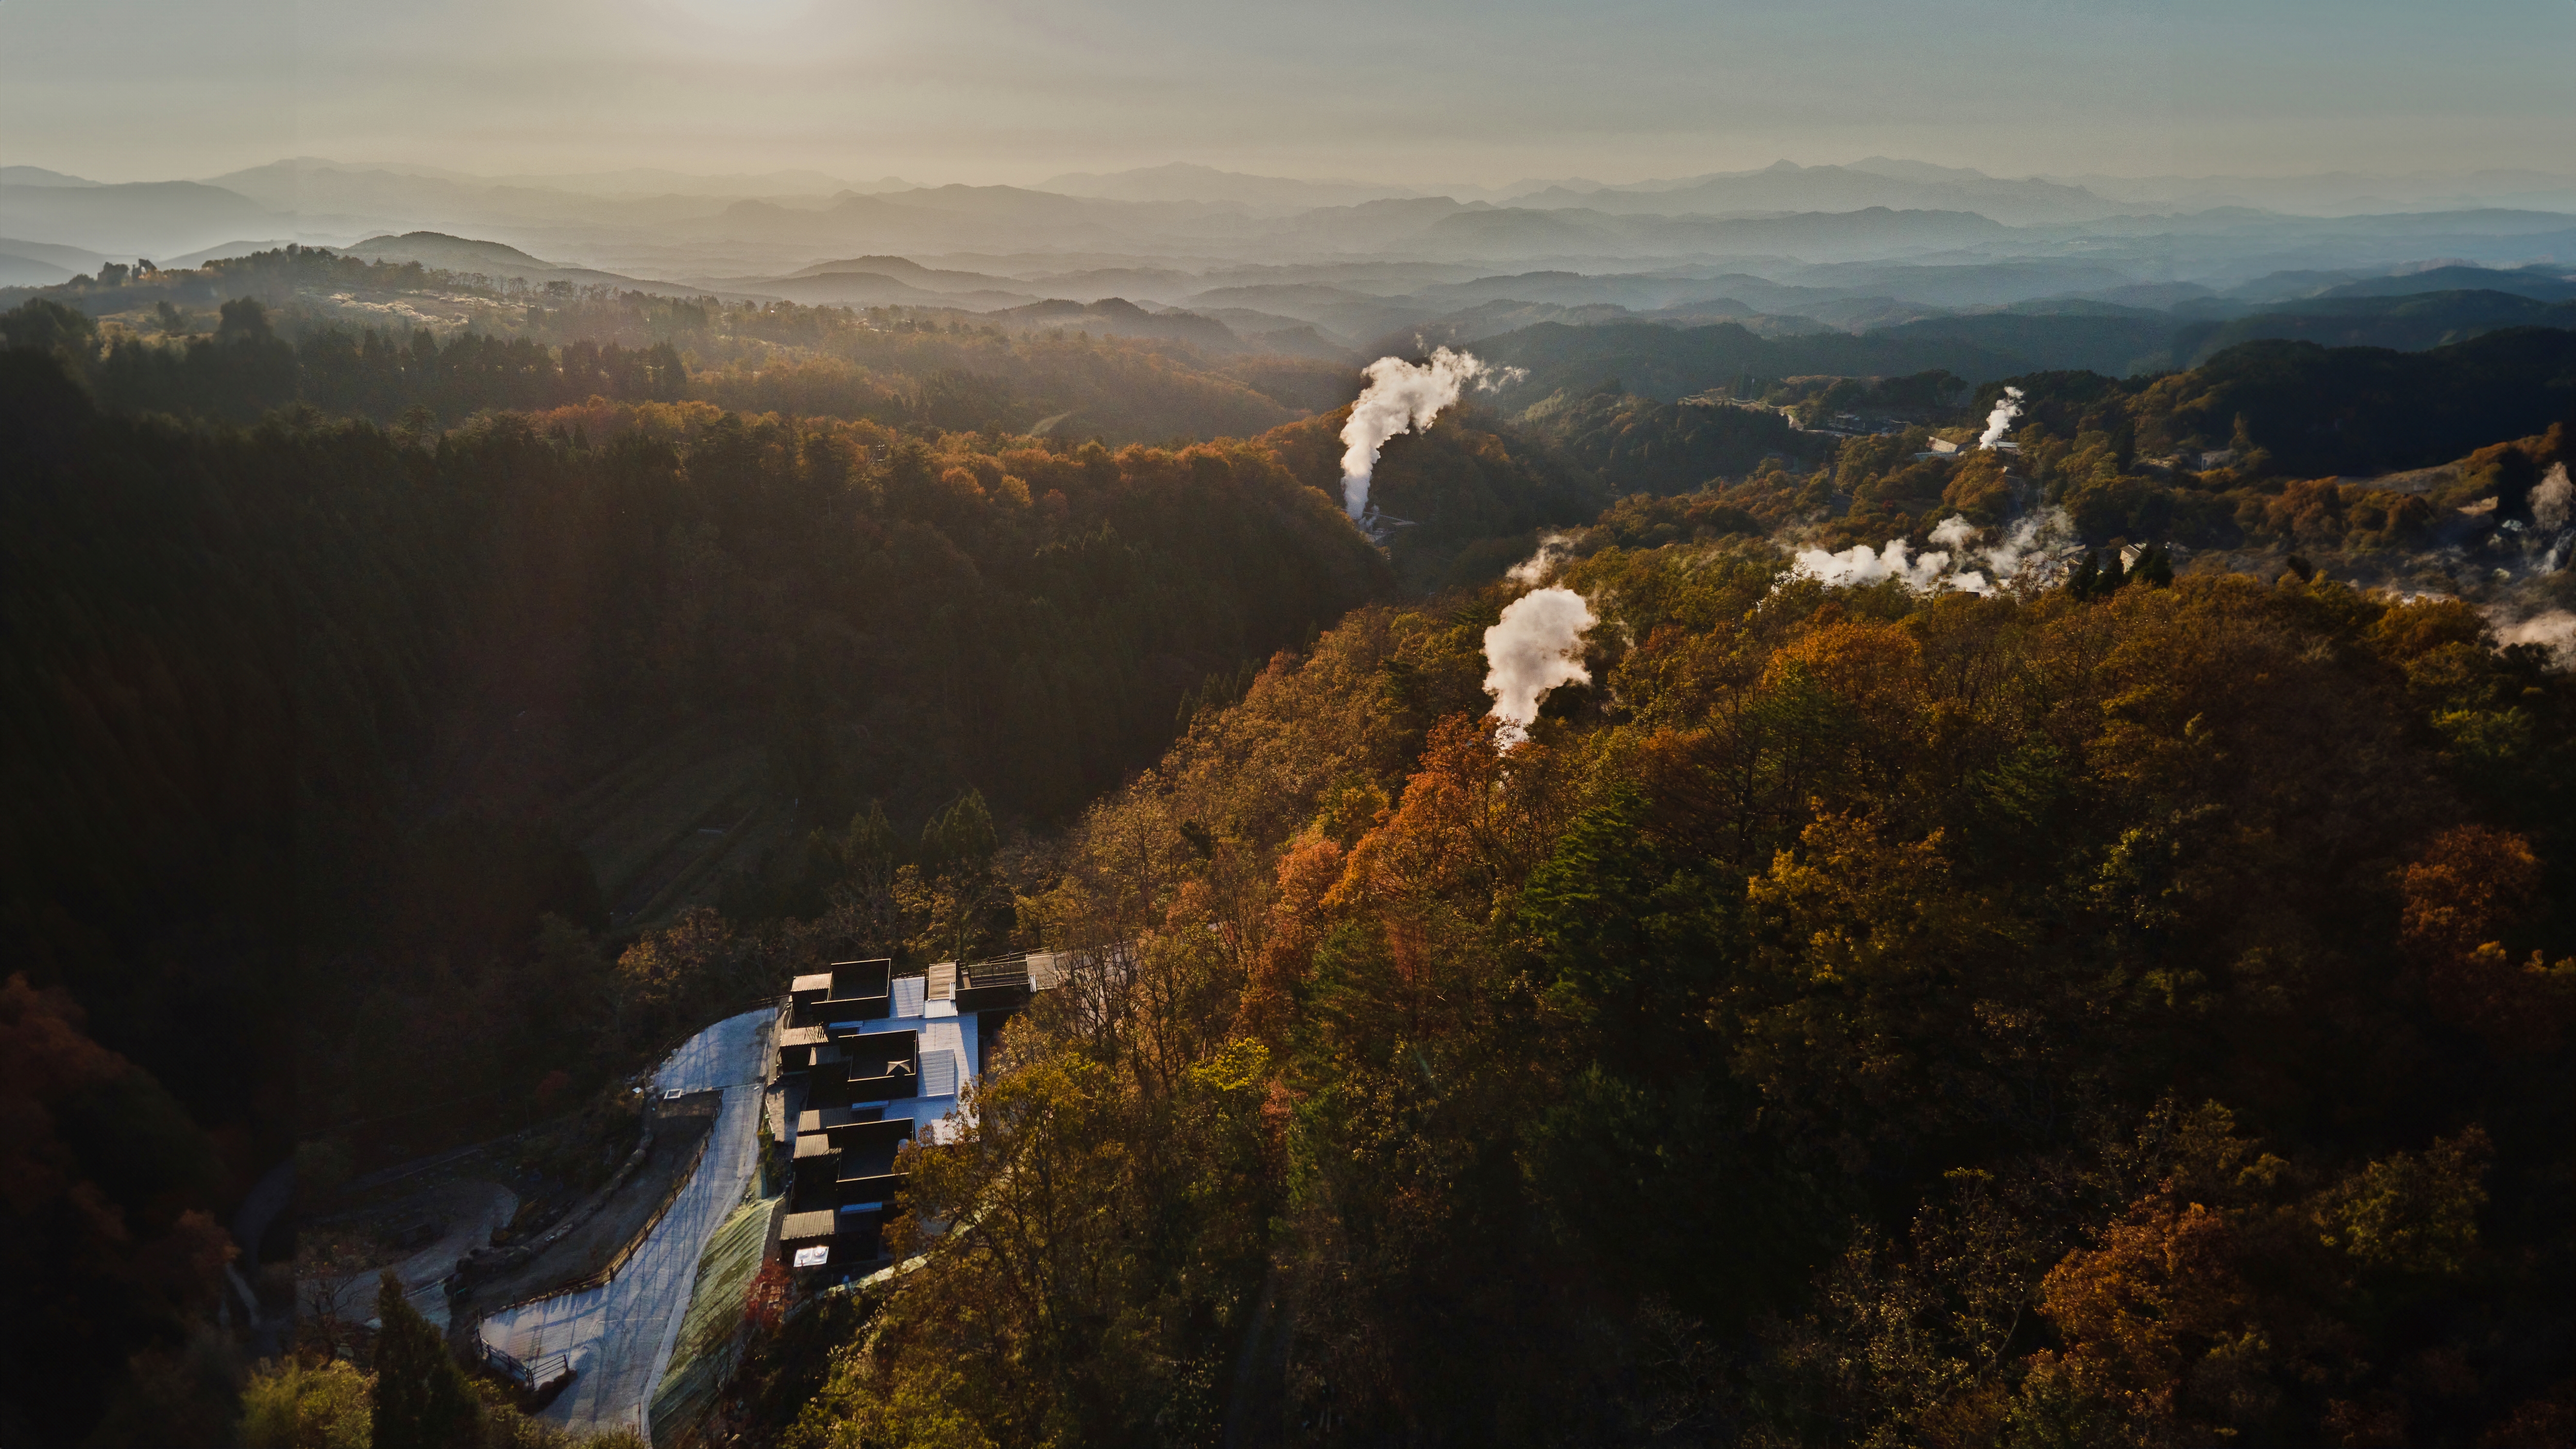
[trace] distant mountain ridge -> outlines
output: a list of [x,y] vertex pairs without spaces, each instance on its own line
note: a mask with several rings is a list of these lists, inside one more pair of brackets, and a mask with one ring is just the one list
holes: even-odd
[[512,278],[535,284],[563,282],[578,286],[603,286],[668,294],[703,295],[702,289],[624,276],[593,269],[558,266],[501,243],[463,238],[437,232],[419,231],[397,236],[378,236],[333,251],[369,262],[415,263],[432,270],[500,278]]
[[1978,173],[1875,159],[1853,166],[1802,166],[1785,160],[1755,171],[1719,173],[1673,181],[1649,181],[1580,192],[1556,187],[1511,198],[1513,204],[1544,207],[1581,206],[1612,213],[1670,215],[1717,215],[1748,212],[1835,212],[1868,209],[1974,212],[2008,225],[2089,220],[2128,209],[2084,188],[2037,180],[2003,180]]
[[1067,173],[1036,184],[1035,189],[1075,196],[1131,201],[1219,201],[1285,212],[1316,207],[1350,205],[1378,199],[1419,197],[1438,193],[1424,188],[1343,180],[1307,180],[1232,172],[1190,163],[1177,162],[1113,173]]
[[102,183],[37,167],[35,166],[0,166],[0,185],[20,185],[46,187],[91,188],[101,187]]
[[29,237],[48,243],[130,256],[139,237],[163,251],[180,252],[247,234],[274,232],[288,221],[252,199],[226,189],[188,181],[73,185],[0,183],[0,234]]
[[[2056,298],[2159,310],[2209,304],[2193,316],[2226,321],[2245,303],[2298,300],[2332,286],[2438,265],[2506,270],[2539,256],[2576,255],[2576,213],[2507,205],[2312,218],[2236,206],[2178,213],[2053,178],[2013,178],[1885,156],[1828,166],[1794,164],[1607,184],[1576,178],[1434,192],[1364,180],[1299,180],[1183,163],[1112,173],[1066,173],[1041,186],[842,184],[830,172],[785,170],[709,177],[649,169],[495,178],[408,164],[342,163],[306,155],[198,181],[105,184],[31,166],[0,173],[0,234],[72,250],[69,260],[16,249],[8,282],[45,285],[109,259],[195,260],[294,241],[349,249],[420,237],[477,238],[507,249],[423,264],[557,280],[855,305],[954,306],[986,312],[1054,299],[1198,307],[1197,294],[1232,286],[1311,281],[1366,295],[1300,311],[1246,299],[1220,302],[1265,332],[1300,323],[1351,347],[1486,301],[1694,316],[1731,301],[1772,326],[1818,323],[1847,331]],[[1573,277],[1749,278],[1738,295],[1627,283],[1602,294],[1494,295],[1437,306],[1387,300],[1429,284],[1557,272]],[[2505,291],[2553,302],[2547,279],[2461,276],[2429,290]],[[1812,291],[1793,301],[1762,289]]]

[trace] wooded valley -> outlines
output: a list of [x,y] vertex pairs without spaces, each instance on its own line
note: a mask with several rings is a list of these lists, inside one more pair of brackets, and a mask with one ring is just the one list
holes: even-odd
[[[223,1214],[279,1159],[336,1179],[623,1100],[630,1076],[694,1029],[834,960],[954,961],[1049,946],[1132,962],[1117,991],[1041,1002],[1013,1024],[956,1143],[911,1153],[902,1275],[764,1320],[699,1444],[2564,1444],[2576,1436],[2576,1077],[2576,839],[2565,537],[2575,333],[2519,329],[2414,354],[2253,340],[2177,373],[1691,380],[1692,397],[1590,373],[1516,405],[1474,398],[1384,452],[1374,498],[1401,525],[1376,546],[1340,506],[1347,376],[1136,338],[1026,337],[781,304],[679,326],[671,300],[618,301],[634,329],[572,336],[352,330],[244,295],[156,340],[41,300],[0,316],[0,596],[11,624],[0,686],[0,927],[8,944],[0,1058],[30,1110],[0,1140],[0,1266],[26,1306],[0,1332],[11,1431],[42,1442],[227,1443],[251,1371],[208,1330],[227,1294]],[[1523,743],[1497,738],[1486,632],[1536,586],[1578,593],[1599,621]],[[753,761],[665,833],[722,837],[692,874],[651,835],[604,868],[618,811],[722,747]],[[2014,449],[1975,446],[2011,386]],[[1987,558],[1974,590],[1921,560]],[[784,360],[760,350],[798,327],[822,341]]]

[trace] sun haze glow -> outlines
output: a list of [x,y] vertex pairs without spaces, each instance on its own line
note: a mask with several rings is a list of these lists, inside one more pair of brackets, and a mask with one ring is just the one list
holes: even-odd
[[815,8],[813,0],[657,0],[661,4],[693,20],[721,29],[754,32],[772,32],[788,28],[805,18]]
[[2191,175],[2527,167],[2558,171],[2576,103],[2557,68],[2576,45],[2576,9],[2535,0],[2439,8],[2379,0],[2285,0],[2262,6],[1977,0],[1933,7],[1878,0],[1706,4],[1618,0],[1578,8],[1530,0],[1224,5],[1157,0],[344,0],[326,7],[281,0],[11,0],[0,8],[0,159],[114,181],[203,177],[300,154],[504,173],[637,166],[723,171],[807,167],[847,176],[1028,184],[1065,170],[1102,171],[1181,160],[1264,173],[1445,185],[1559,176],[1620,180],[1888,154],[2018,176],[2039,172]]

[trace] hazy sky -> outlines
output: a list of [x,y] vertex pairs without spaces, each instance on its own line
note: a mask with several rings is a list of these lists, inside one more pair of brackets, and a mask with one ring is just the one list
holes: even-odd
[[1610,181],[1886,153],[1997,172],[2254,173],[2576,166],[2576,0],[1973,0],[1527,3],[1520,0],[103,0],[0,0],[0,160],[114,180],[200,177],[293,155],[432,164],[488,173],[654,166],[700,171],[811,167],[849,178],[1028,183],[1055,174],[1184,160],[1266,173],[1418,183],[1583,175]]

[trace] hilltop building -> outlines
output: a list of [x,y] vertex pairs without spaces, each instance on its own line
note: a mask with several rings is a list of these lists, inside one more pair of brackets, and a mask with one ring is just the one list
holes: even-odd
[[954,1134],[960,1093],[985,1069],[1003,1023],[1038,992],[1061,984],[1073,959],[1062,953],[1033,953],[962,965],[951,962],[899,974],[886,959],[835,963],[827,971],[794,978],[787,1024],[777,1037],[778,1073],[786,1088],[773,1130],[790,1179],[775,1251],[790,1267],[831,1279],[867,1268],[884,1258],[883,1229],[903,1180],[895,1158],[905,1142],[937,1143]]

